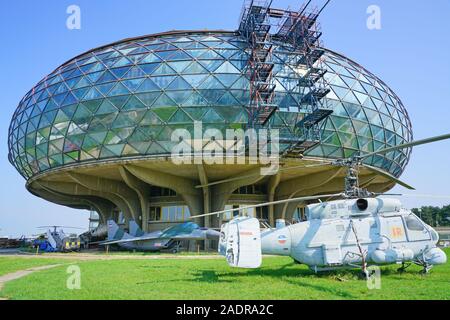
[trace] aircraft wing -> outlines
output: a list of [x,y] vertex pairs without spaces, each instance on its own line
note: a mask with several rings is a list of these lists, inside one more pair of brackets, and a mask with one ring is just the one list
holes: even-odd
[[124,243],[136,242],[147,241],[151,240],[160,239],[159,237],[155,236],[151,236],[135,237],[117,240],[108,241],[100,242],[99,245],[108,245]]
[[158,236],[154,235],[150,235],[139,237],[131,237],[126,239],[106,241],[99,243],[99,245],[108,245],[124,243],[137,242],[153,240],[160,239],[188,240],[208,240],[206,239],[214,240],[218,240],[220,237],[220,232],[212,229],[202,229],[188,230],[192,232],[181,232],[172,228]]
[[174,235],[168,238],[176,240],[219,240],[220,238],[220,232],[217,231],[212,229],[196,229],[198,230],[194,230],[190,233],[185,233]]

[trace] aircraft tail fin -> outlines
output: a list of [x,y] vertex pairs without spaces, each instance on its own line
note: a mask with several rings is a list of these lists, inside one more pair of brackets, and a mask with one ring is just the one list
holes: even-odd
[[261,238],[260,225],[258,220],[254,218],[237,218],[222,226],[221,232],[221,236],[219,244],[219,253],[226,257],[228,264],[233,267],[242,268],[260,268],[262,261]]
[[116,222],[112,220],[108,220],[107,225],[108,237],[108,241],[121,240],[124,236],[125,232],[118,226]]
[[135,220],[130,220],[129,223],[129,234],[134,237],[140,237],[144,235],[145,234],[143,231],[136,222]]

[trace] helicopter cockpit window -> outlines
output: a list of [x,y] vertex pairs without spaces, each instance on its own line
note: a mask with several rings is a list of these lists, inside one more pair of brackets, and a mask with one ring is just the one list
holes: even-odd
[[405,218],[405,220],[406,224],[408,229],[414,231],[423,231],[425,228],[423,224],[413,215],[411,215]]

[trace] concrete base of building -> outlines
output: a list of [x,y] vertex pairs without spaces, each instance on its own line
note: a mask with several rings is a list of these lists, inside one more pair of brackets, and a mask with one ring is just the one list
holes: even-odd
[[[329,194],[342,192],[344,187],[345,168],[331,165],[309,166],[315,164],[319,164],[324,160],[309,158],[283,158],[280,164],[281,171],[269,176],[261,175],[261,168],[266,167],[258,164],[249,164],[249,158],[236,159],[248,164],[206,164],[196,158],[193,164],[175,165],[169,157],[154,157],[146,159],[133,159],[96,162],[70,166],[49,171],[30,179],[27,184],[28,190],[37,196],[58,204],[73,208],[93,210],[97,211],[100,217],[100,222],[104,223],[108,219],[117,219],[120,211],[126,221],[132,219],[141,223],[143,230],[148,231],[152,229],[165,227],[165,223],[152,223],[150,217],[150,208],[156,204],[183,205],[188,207],[191,215],[196,215],[223,210],[227,204],[247,205],[311,195]],[[383,177],[362,168],[360,174],[360,185],[374,192],[385,192],[391,189],[395,184]],[[268,207],[268,220],[272,226],[278,218],[290,219],[297,208],[307,205],[307,203],[291,203]],[[222,222],[222,217],[213,216],[195,220],[201,226],[219,228]],[[235,194],[237,189],[251,185],[261,186],[264,192],[259,194]],[[155,197],[151,193],[152,187],[163,188],[173,190],[176,195]],[[208,186],[204,186],[224,179],[228,180],[224,183]]]

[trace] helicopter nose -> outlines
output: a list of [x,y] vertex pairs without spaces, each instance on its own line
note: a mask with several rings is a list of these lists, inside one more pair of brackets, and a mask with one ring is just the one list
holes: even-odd
[[438,248],[433,248],[431,249],[425,253],[425,260],[428,264],[433,265],[438,265],[445,264],[447,261],[447,257],[444,251]]

